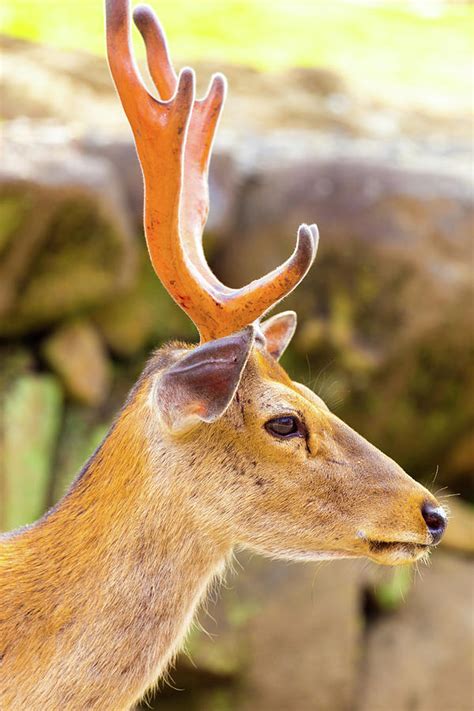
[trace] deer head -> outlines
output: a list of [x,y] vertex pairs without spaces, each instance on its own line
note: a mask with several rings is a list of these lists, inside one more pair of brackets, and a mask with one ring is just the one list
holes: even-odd
[[225,78],[215,74],[204,99],[195,99],[194,71],[184,68],[177,78],[171,63],[163,32],[151,9],[141,6],[134,11],[134,20],[145,42],[149,69],[160,98],[153,98],[142,83],[132,56],[127,0],[107,0],[107,45],[110,68],[125,111],[132,128],[145,183],[145,234],[153,268],[172,297],[190,317],[201,335],[198,347],[176,344],[163,348],[153,356],[129,402],[145,411],[150,462],[171,462],[177,473],[171,486],[206,530],[235,544],[242,544],[272,555],[300,559],[367,556],[379,562],[391,564],[416,560],[441,539],[446,523],[445,513],[433,496],[392,461],[331,413],[322,400],[307,388],[291,379],[277,362],[295,331],[296,315],[289,311],[262,321],[267,312],[302,280],[315,258],[319,233],[315,225],[300,225],[295,251],[283,265],[241,289],[230,289],[211,272],[203,254],[202,237],[209,206],[207,176],[213,139],[225,97]]

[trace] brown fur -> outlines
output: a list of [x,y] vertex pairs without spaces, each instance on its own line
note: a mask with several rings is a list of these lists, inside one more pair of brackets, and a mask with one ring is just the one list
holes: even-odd
[[[176,344],[159,351],[150,362],[110,432],[58,506],[31,527],[0,537],[0,709],[7,711],[32,709],[117,711],[130,708],[165,670],[183,639],[196,607],[213,577],[221,572],[234,546],[249,546],[268,555],[306,560],[327,557],[367,556],[388,564],[412,560],[423,554],[430,538],[419,509],[424,499],[435,502],[427,491],[331,413],[317,396],[291,380],[282,368],[260,348],[254,347],[234,401],[217,422],[198,425],[184,435],[171,434],[159,419],[150,396],[162,369],[175,361],[184,347]],[[270,417],[296,410],[306,422],[309,437],[281,441],[270,436],[263,426]],[[393,551],[373,542],[404,541]]]

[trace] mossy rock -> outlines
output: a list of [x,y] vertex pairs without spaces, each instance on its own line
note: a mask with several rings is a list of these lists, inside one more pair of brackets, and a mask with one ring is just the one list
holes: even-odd
[[6,192],[0,198],[0,259],[20,226],[24,221],[31,207],[31,200],[28,193],[10,193]]
[[[66,317],[86,310],[105,300],[126,286],[133,268],[133,250],[130,241],[105,205],[92,194],[81,190],[60,191],[60,198],[57,190],[48,191],[42,190],[42,198],[55,206],[46,224],[39,244],[31,245],[35,252],[26,268],[26,274],[19,275],[21,283],[16,285],[16,294],[10,309],[0,317],[0,334],[4,337],[42,329]],[[25,201],[21,202],[21,192],[18,197],[18,210],[22,210],[22,218],[16,213],[12,218],[11,224],[35,220],[35,215],[25,210]],[[8,251],[18,249],[17,236],[11,234],[0,261],[0,273],[8,257]],[[6,210],[13,211],[11,193],[6,200]]]
[[[441,487],[445,484],[469,497],[473,495],[469,488],[469,478],[459,477],[454,458],[452,469],[449,460],[449,451],[454,452],[456,443],[461,441],[474,425],[474,406],[471,394],[474,386],[471,364],[474,352],[472,343],[466,343],[465,335],[469,328],[469,316],[465,313],[465,323],[459,311],[439,325],[403,344],[377,369],[362,390],[354,384],[350,399],[343,408],[344,414],[352,424],[403,465],[405,469],[430,486]],[[451,327],[456,321],[456,329]]]
[[196,330],[187,316],[174,302],[161,284],[152,267],[145,249],[140,253],[140,264],[137,282],[128,292],[96,309],[92,314],[93,319],[110,349],[120,357],[130,357],[151,346],[159,346],[166,340],[179,338],[190,341],[197,341],[198,337]]
[[381,568],[377,570],[376,581],[370,592],[371,603],[375,606],[378,612],[387,614],[392,613],[399,609],[405,603],[413,584],[414,572],[413,566],[409,565],[403,565],[393,568]]
[[47,362],[53,370],[61,379],[68,395],[72,398],[87,405],[96,406],[103,403],[109,391],[110,381],[110,367],[107,354],[103,342],[94,326],[86,319],[76,319],[64,324],[45,340],[42,346],[42,352]]
[[340,344],[332,338],[330,319],[315,327],[303,325],[293,344],[285,353],[283,363],[295,379],[300,380],[316,391],[339,416],[403,466],[406,471],[434,489],[448,486],[472,501],[474,494],[472,488],[473,450],[469,443],[469,435],[474,427],[474,407],[471,394],[474,388],[472,370],[473,346],[465,340],[469,329],[469,316],[460,304],[446,315],[446,320],[426,330],[412,333],[401,342],[393,341],[389,352],[381,355],[376,349],[365,351],[360,346],[360,330],[357,325],[347,342]]
[[[354,697],[360,639],[362,629],[360,605],[361,571],[349,561],[318,569],[318,575],[311,566],[290,566],[284,562],[270,561],[239,553],[239,576],[230,576],[215,602],[207,603],[208,612],[200,615],[200,621],[207,633],[195,630],[189,642],[189,657],[180,654],[177,669],[171,673],[174,684],[191,691],[185,708],[245,711],[249,709],[317,708],[341,711],[347,708]],[[165,688],[155,701],[157,708],[180,708],[180,694],[173,695]],[[325,640],[325,645],[317,644],[321,639]]]
[[52,468],[62,413],[62,390],[57,379],[50,375],[41,375],[27,374],[19,377],[3,398],[2,407],[3,430],[2,434],[3,466],[1,473],[2,498],[0,515],[3,529],[8,530],[33,522],[42,514],[47,506],[52,482]]
[[31,124],[19,131],[11,123],[6,127],[0,175],[0,215],[4,218],[0,241],[0,336],[15,336],[44,329],[62,319],[89,309],[130,285],[135,275],[136,244],[132,233],[119,182],[108,162],[101,157],[83,154],[71,133],[59,127],[53,132],[37,124]]
[[436,552],[430,565],[415,576],[413,587],[404,604],[394,613],[381,617],[367,629],[363,671],[358,689],[357,708],[361,711],[371,711],[388,708],[398,711],[432,711],[436,710],[465,711],[472,708],[472,640],[473,626],[472,603],[472,584],[474,569],[472,561]]
[[78,405],[68,405],[66,409],[59,439],[55,461],[54,475],[52,481],[50,504],[55,503],[64,495],[71,483],[106,435],[110,425],[109,421],[100,411]]
[[6,453],[5,447],[6,409],[6,402],[18,379],[26,375],[30,374],[34,367],[34,359],[31,353],[24,348],[11,345],[5,345],[0,348],[0,531],[6,528]]

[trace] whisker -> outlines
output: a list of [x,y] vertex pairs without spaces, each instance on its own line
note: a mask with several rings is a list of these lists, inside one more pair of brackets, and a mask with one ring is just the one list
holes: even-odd
[[437,465],[436,468],[435,473],[433,479],[431,483],[431,487],[432,486],[435,484],[437,476],[438,476],[439,470],[439,465]]
[[334,359],[332,359],[324,366],[320,369],[314,381],[311,381],[310,388],[311,389],[319,395],[320,394],[319,387],[320,380],[321,378],[329,367],[334,363]]

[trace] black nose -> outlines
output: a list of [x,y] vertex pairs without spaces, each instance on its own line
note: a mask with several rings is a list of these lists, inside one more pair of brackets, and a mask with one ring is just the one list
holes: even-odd
[[422,507],[422,514],[432,538],[433,544],[437,544],[441,540],[447,524],[447,519],[444,510],[440,507],[434,507],[431,503],[425,502]]

